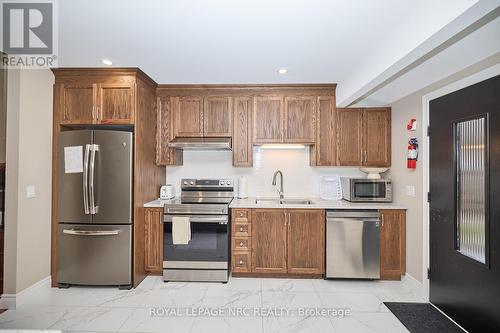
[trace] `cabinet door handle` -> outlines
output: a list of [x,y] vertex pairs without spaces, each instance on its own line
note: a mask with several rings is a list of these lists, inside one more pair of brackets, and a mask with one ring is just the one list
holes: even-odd
[[243,260],[240,260],[239,263],[239,265],[243,265]]
[[381,226],[384,227],[384,215],[381,215]]
[[243,226],[242,228],[241,226],[239,229],[240,232],[243,232],[244,230]]
[[243,247],[244,243],[242,242],[240,242],[239,245],[241,247]]
[[95,112],[95,106],[92,106],[92,119],[95,120],[96,119]]
[[364,153],[364,162],[366,165],[367,161],[367,150],[365,150]]
[[239,214],[239,217],[243,217],[243,213],[241,211]]

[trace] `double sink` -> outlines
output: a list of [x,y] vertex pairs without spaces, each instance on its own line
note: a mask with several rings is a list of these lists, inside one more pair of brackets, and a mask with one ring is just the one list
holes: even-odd
[[306,199],[266,199],[262,198],[260,199],[256,199],[255,202],[256,204],[267,205],[309,205],[314,204],[314,202],[310,200]]

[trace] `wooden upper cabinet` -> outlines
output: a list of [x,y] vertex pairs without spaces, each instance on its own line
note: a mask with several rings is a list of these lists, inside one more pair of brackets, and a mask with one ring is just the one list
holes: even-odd
[[231,97],[206,97],[204,103],[203,115],[204,125],[203,135],[207,137],[230,137],[232,134],[232,101]]
[[181,97],[173,97],[171,101],[172,103],[172,108],[174,123],[174,137],[203,137],[203,98],[195,96],[183,96]]
[[324,223],[324,210],[302,209],[289,209],[287,212],[288,227],[287,236],[287,263],[288,273],[297,274],[324,274]]
[[336,145],[337,147],[337,161],[339,166],[366,166],[379,167],[390,166],[391,162],[391,112],[390,108],[346,108],[342,109],[337,109],[337,127],[338,137]]
[[391,165],[391,108],[368,108],[363,110],[363,117],[364,127],[363,131],[364,147],[363,165],[367,166],[382,167]]
[[316,96],[285,96],[284,113],[284,143],[315,143],[316,123]]
[[59,93],[62,100],[60,114],[61,124],[93,124],[96,118],[94,101],[95,97],[95,85],[91,83],[85,84],[65,84],[56,84],[55,89]]
[[310,159],[311,165],[320,166],[335,166],[337,162],[336,159],[336,135],[337,131],[336,126],[336,115],[335,96],[318,96],[316,103],[317,107],[316,126],[316,145],[310,148],[311,155]]
[[162,97],[157,99],[157,117],[156,140],[156,165],[182,165],[183,161],[183,156],[182,151],[168,147],[169,142],[173,139],[173,134],[171,102],[169,97]]
[[406,216],[404,210],[381,210],[380,213],[381,222],[380,235],[380,279],[394,279],[399,280],[406,271]]
[[363,140],[362,136],[363,132],[363,113],[362,109],[348,108],[341,109],[337,109],[337,140],[336,144],[337,152],[337,164],[340,166],[358,166],[362,165],[363,155]]
[[144,224],[145,232],[145,270],[152,273],[161,274],[163,269],[163,226],[162,222],[163,218],[163,208],[145,208],[145,226]]
[[233,103],[233,137],[232,141],[233,157],[233,166],[241,166],[248,167],[252,166],[253,156],[252,133],[252,129],[253,101],[252,97],[235,97]]
[[125,83],[101,83],[96,86],[97,90],[96,94],[97,118],[98,122],[104,124],[134,124],[134,119],[135,99],[134,95],[135,91],[135,84]]
[[254,127],[253,132],[253,143],[279,143],[283,142],[283,98],[280,96],[258,96],[254,98],[254,110],[253,123]]
[[252,272],[257,273],[287,273],[286,247],[286,235],[285,210],[281,209],[252,209]]

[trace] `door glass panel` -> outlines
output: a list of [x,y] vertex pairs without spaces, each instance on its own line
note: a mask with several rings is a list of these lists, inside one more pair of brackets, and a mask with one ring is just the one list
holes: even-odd
[[486,169],[488,164],[487,157],[488,146],[487,145],[486,132],[487,121],[485,117],[455,123],[455,157],[456,181],[457,185],[456,192],[456,237],[457,241],[456,246],[457,251],[466,256],[482,263],[485,263],[486,255]]

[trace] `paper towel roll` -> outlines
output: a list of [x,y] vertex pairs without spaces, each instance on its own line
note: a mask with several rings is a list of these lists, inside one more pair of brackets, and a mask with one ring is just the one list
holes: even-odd
[[246,177],[240,177],[238,180],[238,198],[243,199],[248,198],[248,181]]

